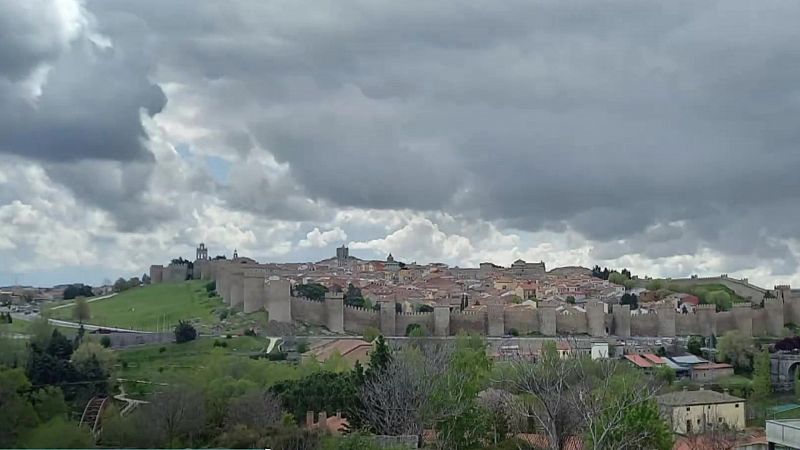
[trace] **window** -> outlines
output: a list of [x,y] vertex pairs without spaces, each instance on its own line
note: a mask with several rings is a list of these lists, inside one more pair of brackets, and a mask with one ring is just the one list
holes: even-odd
[[723,418],[721,417],[717,420],[721,423],[723,422]]
[[735,403],[735,408],[739,408],[740,406],[740,405],[738,402],[736,405]]
[[686,429],[687,433],[690,433],[692,430],[692,424],[691,420],[687,420],[686,423]]
[[690,411],[690,407],[687,407],[686,410],[688,413]]

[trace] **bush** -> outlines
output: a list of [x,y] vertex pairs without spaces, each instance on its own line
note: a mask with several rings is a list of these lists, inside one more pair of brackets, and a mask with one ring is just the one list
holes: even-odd
[[111,345],[111,340],[109,336],[103,336],[100,340],[100,344],[105,348],[109,348]]
[[228,347],[228,343],[223,341],[220,341],[215,339],[213,343],[213,347],[217,347],[226,348]]
[[511,328],[508,333],[508,334],[512,336],[517,337],[519,336],[519,332],[517,329],[513,328]]
[[287,354],[284,352],[279,352],[277,353],[271,353],[266,355],[266,358],[271,361],[283,361],[287,359]]
[[420,324],[412,323],[407,326],[405,331],[405,335],[407,336],[411,336],[415,331],[415,330],[419,330],[422,328]]
[[123,369],[127,369],[128,367],[128,362],[126,360],[122,360],[124,361],[121,361],[121,365]]
[[194,327],[188,322],[180,321],[178,325],[176,326],[174,334],[176,343],[183,343],[191,341],[196,339],[197,333]]
[[249,328],[244,331],[244,336],[256,337],[257,335],[257,334],[253,328]]
[[364,330],[363,335],[363,339],[368,342],[371,342],[375,340],[380,334],[380,332],[377,328],[373,327],[368,327]]
[[230,334],[226,334],[225,339],[232,339],[232,335]]
[[309,346],[308,342],[304,341],[298,341],[297,344],[297,352],[300,353],[304,353],[308,352]]
[[228,310],[224,310],[220,312],[219,317],[220,320],[224,320],[229,316],[229,312]]
[[163,347],[160,347],[158,351],[160,352],[158,353],[163,353],[167,351],[166,347],[162,346]]
[[210,293],[215,291],[216,289],[216,281],[211,281],[207,283],[206,283],[205,287],[206,291]]

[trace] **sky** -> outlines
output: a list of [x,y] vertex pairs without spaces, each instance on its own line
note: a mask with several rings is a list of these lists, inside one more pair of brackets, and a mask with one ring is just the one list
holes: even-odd
[[510,0],[506,1],[263,0],[217,2],[197,0],[0,0],[0,284],[46,285],[139,276],[151,266],[179,256],[194,258],[195,245],[204,241],[211,256],[234,252],[266,262],[313,261],[333,256],[338,245],[347,244],[353,256],[384,259],[389,252],[402,261],[472,266],[484,261],[507,265],[518,258],[546,262],[549,268],[566,265],[626,267],[636,274],[664,277],[729,274],[769,287],[781,283],[799,285],[800,229],[800,3],[781,1]]

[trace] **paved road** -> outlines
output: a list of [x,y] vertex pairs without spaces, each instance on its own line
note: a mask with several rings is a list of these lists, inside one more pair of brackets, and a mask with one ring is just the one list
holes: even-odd
[[[85,330],[90,331],[101,329],[120,332],[125,332],[149,334],[156,332],[148,331],[136,330],[121,328],[88,324],[84,323],[83,326]],[[81,324],[74,322],[52,319],[48,319],[50,324],[66,328],[80,329]],[[12,313],[12,318],[16,320],[32,321],[38,318],[38,314],[23,315],[25,314]]]
[[[100,300],[102,300],[113,297],[117,295],[117,293],[113,293],[108,295],[97,297],[92,298],[86,301],[88,303],[94,302]],[[57,306],[53,308],[50,309],[52,310],[56,310],[65,308],[73,306],[76,302],[71,302],[69,303]]]

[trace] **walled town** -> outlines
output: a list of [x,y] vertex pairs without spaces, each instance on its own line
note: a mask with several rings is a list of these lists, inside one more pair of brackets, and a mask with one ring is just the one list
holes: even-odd
[[[547,271],[544,262],[530,263],[519,259],[508,268],[485,262],[477,268],[452,268],[442,264],[420,265],[396,261],[390,253],[384,261],[366,261],[350,256],[347,246],[338,248],[335,257],[314,263],[262,264],[234,252],[233,259],[209,259],[205,245],[200,243],[194,262],[181,260],[166,266],[154,265],[149,268],[152,283],[182,282],[187,279],[215,280],[223,302],[246,312],[268,311],[270,320],[287,323],[300,322],[324,326],[331,332],[360,334],[372,326],[387,336],[404,336],[409,327],[418,326],[436,336],[455,335],[462,331],[497,337],[507,335],[536,335],[547,336],[587,334],[593,337],[661,336],[666,337],[721,334],[734,329],[748,336],[779,336],[786,324],[800,323],[800,293],[786,285],[767,290],[727,276],[670,281],[686,284],[719,284],[727,287],[743,300],[724,312],[716,304],[701,304],[696,296],[676,293],[658,299],[645,287],[635,288],[593,276],[591,268],[565,267]],[[327,289],[324,299],[310,299],[298,293],[298,286],[317,284]],[[632,311],[629,304],[619,304],[626,293],[642,298],[653,297],[651,302],[638,301],[640,307]],[[357,289],[362,302],[357,305],[347,304],[344,298],[347,289]]]
[[[16,385],[15,405],[29,404],[33,415],[0,434],[0,445],[135,447],[268,447],[288,450],[418,448],[463,449],[748,449],[793,448],[791,433],[800,417],[800,336],[800,292],[785,285],[767,289],[730,276],[655,279],[621,269],[571,267],[547,268],[545,263],[518,260],[507,267],[489,263],[467,268],[399,261],[390,254],[383,260],[360,260],[341,245],[332,257],[311,263],[263,263],[237,253],[209,257],[209,248],[200,243],[192,260],[178,257],[163,265],[154,263],[144,275],[96,287],[77,284],[43,288],[2,288],[0,303],[0,386]],[[37,411],[45,405],[75,416],[65,422],[63,412]],[[31,384],[37,396],[24,394]]]

